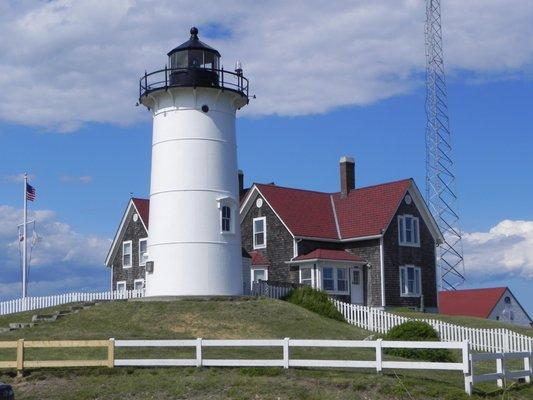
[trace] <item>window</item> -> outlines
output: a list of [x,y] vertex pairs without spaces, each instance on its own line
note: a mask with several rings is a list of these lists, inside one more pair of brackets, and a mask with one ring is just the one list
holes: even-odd
[[313,287],[313,270],[310,266],[305,268],[300,268],[299,273],[300,273],[299,282],[304,285],[307,285]]
[[322,269],[323,280],[322,278],[322,280],[323,285],[322,289],[325,290],[329,291],[333,291],[335,290],[334,285],[334,269],[330,267],[326,267]]
[[401,266],[400,269],[400,277],[401,297],[419,297],[421,294],[421,275],[419,267],[409,266]]
[[343,268],[338,268],[337,271],[337,291],[342,292],[347,292],[348,290],[348,270]]
[[506,296],[504,299],[505,304],[511,304],[511,300],[509,296]]
[[134,282],[134,290],[140,290],[144,289],[144,279],[136,279]]
[[123,268],[131,268],[132,266],[132,241],[125,241],[127,242],[123,242],[122,249],[122,264]]
[[116,291],[121,292],[127,291],[126,290],[126,281],[118,281],[116,284]]
[[231,234],[235,232],[235,214],[236,203],[234,199],[230,197],[225,197],[217,199],[219,212],[220,224],[220,230],[222,234]]
[[254,249],[266,248],[266,217],[262,217],[258,218],[253,218],[253,241],[254,241],[253,245]]
[[403,246],[414,246],[416,247],[420,246],[419,231],[419,219],[410,215],[399,215],[398,218],[398,230],[399,244]]
[[221,228],[222,232],[230,232],[232,231],[231,226],[231,214],[232,214],[230,206],[224,205],[221,208]]
[[355,285],[359,285],[360,283],[360,271],[358,270],[353,270],[352,280],[352,284]]
[[144,238],[139,240],[139,265],[141,266],[145,266],[148,258],[147,245],[147,240],[148,239]]
[[267,281],[268,279],[268,270],[265,268],[252,268],[251,271],[251,281],[252,283],[256,283],[260,281]]
[[349,291],[348,285],[349,281],[348,268],[332,267],[322,267],[322,290],[339,293],[348,293]]

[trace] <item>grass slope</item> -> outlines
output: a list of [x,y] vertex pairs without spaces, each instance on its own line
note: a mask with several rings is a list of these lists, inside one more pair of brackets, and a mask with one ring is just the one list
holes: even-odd
[[[379,376],[372,370],[341,370],[258,368],[92,368],[31,370],[22,378],[16,378],[13,371],[0,371],[0,380],[14,385],[18,399],[132,399],[217,399],[222,398],[249,399],[467,399],[463,392],[462,376],[459,372],[389,371]],[[123,302],[105,303],[63,318],[55,322],[42,324],[32,328],[0,334],[0,340],[27,339],[103,339],[111,337],[121,339],[222,338],[305,338],[360,339],[369,336],[367,332],[344,323],[319,316],[300,307],[284,302],[266,299],[252,299],[233,301],[213,301],[187,300],[168,302]],[[336,358],[368,360],[373,359],[374,351],[364,349],[321,349],[311,350],[295,349],[290,356],[302,358]],[[28,349],[28,359],[93,358],[105,357],[105,350],[93,349]],[[281,358],[281,349],[231,349],[208,349],[204,357],[230,357],[235,358],[270,357]],[[117,349],[117,357],[192,357],[192,350],[166,349]],[[521,386],[511,391],[509,399],[527,399],[533,397],[532,387]],[[27,322],[33,313],[0,317],[0,326],[10,322]],[[484,398],[501,398],[501,393],[494,391],[496,385],[488,385],[478,394]],[[0,350],[0,360],[15,359],[12,349]]]
[[463,316],[452,316],[440,314],[422,313],[404,309],[396,309],[391,311],[396,314],[408,317],[426,319],[431,319],[440,320],[449,323],[474,328],[495,329],[504,328],[528,336],[533,337],[533,329],[531,328],[518,326],[497,321],[480,318]]

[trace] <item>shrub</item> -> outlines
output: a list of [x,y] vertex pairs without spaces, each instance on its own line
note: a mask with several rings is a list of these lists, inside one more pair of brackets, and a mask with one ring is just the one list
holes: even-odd
[[335,307],[325,292],[319,291],[307,286],[297,288],[292,291],[282,299],[296,305],[298,305],[322,316],[344,322],[345,320],[343,316]]
[[[439,341],[438,333],[427,323],[419,321],[409,321],[393,327],[384,337],[384,340],[395,341]],[[447,349],[385,349],[385,353],[396,356],[437,362],[448,362],[454,360],[453,354]]]

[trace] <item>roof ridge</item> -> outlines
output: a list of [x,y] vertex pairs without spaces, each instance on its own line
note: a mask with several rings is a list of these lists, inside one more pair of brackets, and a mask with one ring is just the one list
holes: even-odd
[[316,193],[318,194],[329,195],[333,193],[331,193],[314,190],[297,188],[285,186],[281,186],[276,184],[267,184],[254,182],[253,185],[260,186],[265,186],[283,189],[287,189],[299,191]]
[[[342,193],[338,191],[334,192],[327,192],[315,190],[299,188],[279,185],[275,184],[254,182],[253,185],[260,186],[265,186],[278,188],[283,189],[287,189],[299,191],[308,192],[327,195],[336,195]],[[413,178],[406,178],[398,180],[380,183],[362,187],[355,187],[354,191],[372,188],[374,187],[388,185],[397,183],[402,182],[413,181]]]
[[439,293],[454,293],[458,292],[477,291],[495,290],[498,289],[508,289],[508,287],[506,286],[499,286],[497,287],[478,288],[464,289],[459,289],[451,291],[439,291]]
[[335,225],[336,227],[337,235],[339,239],[342,239],[342,236],[340,231],[340,227],[339,223],[336,209],[335,204],[335,202],[333,198],[333,194],[330,194],[329,196],[334,218]]

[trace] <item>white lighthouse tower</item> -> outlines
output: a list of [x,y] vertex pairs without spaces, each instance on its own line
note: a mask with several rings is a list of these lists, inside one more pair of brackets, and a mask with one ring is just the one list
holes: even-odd
[[248,103],[248,83],[238,62],[234,73],[220,68],[220,53],[198,39],[198,29],[193,27],[188,41],[169,52],[169,67],[143,76],[140,82],[140,102],[153,113],[153,130],[148,249],[148,263],[146,277],[146,296],[219,295],[242,295],[242,261],[240,228],[238,218],[239,199],[235,125],[236,111]]

